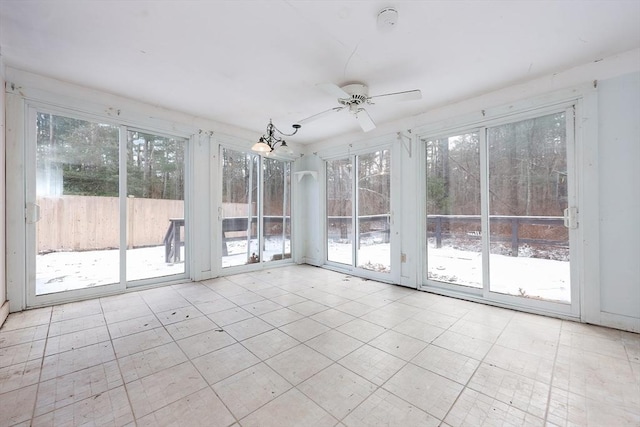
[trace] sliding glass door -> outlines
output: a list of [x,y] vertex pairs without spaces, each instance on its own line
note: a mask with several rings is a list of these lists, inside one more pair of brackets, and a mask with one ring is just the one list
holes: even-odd
[[220,231],[222,250],[222,268],[258,263],[275,262],[291,258],[291,162],[261,157],[255,154],[242,152],[221,146],[222,192],[222,201],[220,221]]
[[569,204],[569,174],[567,152],[567,129],[565,111],[493,127],[487,128],[489,197],[489,245],[489,284],[492,292],[528,298],[571,303],[571,292],[569,228],[565,226],[563,215]]
[[291,163],[268,158],[263,158],[263,165],[263,209],[262,228],[264,237],[263,254],[264,261],[274,261],[291,258],[291,196],[290,192],[291,182]]
[[576,313],[578,301],[575,277],[572,273],[571,254],[575,250],[577,205],[574,169],[574,134],[573,107],[479,128],[472,131],[423,139],[426,163],[426,282],[428,286],[480,295],[487,299],[569,313]]
[[27,203],[27,289],[28,305],[48,303],[90,295],[94,296],[153,280],[165,280],[186,277],[187,265],[184,195],[185,191],[185,161],[186,139],[157,135],[130,129],[125,126],[29,107],[26,155],[27,163],[26,199]]
[[388,148],[368,153],[326,161],[326,224],[327,262],[343,268],[355,268],[365,270],[375,274],[382,273],[381,277],[391,274],[391,152]]
[[357,176],[356,192],[358,201],[355,215],[357,235],[356,240],[356,266],[363,269],[383,273],[390,273],[391,269],[390,235],[391,199],[391,157],[390,150],[381,150],[374,152],[356,156]]
[[127,135],[127,193],[126,203],[127,223],[126,278],[128,282],[178,274],[184,274],[186,270],[185,224],[184,190],[185,140],[138,131],[128,130]]
[[119,153],[119,128],[113,125],[34,111],[36,136],[35,145],[35,180],[30,181],[33,199],[28,203],[28,223],[35,234],[35,247],[31,265],[34,271],[34,294],[38,296],[82,289],[101,287],[119,284],[120,278]]
[[327,215],[326,219],[327,239],[327,261],[351,266],[353,262],[353,238],[354,232],[353,209],[353,179],[352,175],[353,169],[352,158],[340,159],[326,161],[326,197]]
[[481,188],[479,146],[479,135],[476,131],[451,136],[425,140],[426,153],[427,213],[427,263],[428,279],[473,288],[482,288],[481,197]]

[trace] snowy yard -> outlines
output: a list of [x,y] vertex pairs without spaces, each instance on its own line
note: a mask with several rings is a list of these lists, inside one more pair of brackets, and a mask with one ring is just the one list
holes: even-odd
[[[36,263],[37,267],[36,278],[36,294],[41,295],[56,292],[106,285],[119,282],[119,250],[105,250],[69,252],[53,252],[37,256]],[[165,263],[164,245],[152,247],[127,250],[127,280],[130,281],[179,274],[183,273],[185,268],[184,263],[171,264]],[[181,257],[184,261],[184,248]]]
[[[552,259],[535,258],[528,256],[527,251],[524,246],[519,257],[491,253],[490,258],[490,290],[498,293],[565,302],[570,302],[570,264],[567,259],[563,261]],[[430,244],[428,250],[428,278],[437,281],[482,289],[482,257],[480,252],[449,247],[436,248],[434,244]],[[358,266],[379,271],[390,264],[390,247],[389,243],[370,242],[371,244],[361,246],[358,252]],[[334,241],[329,241],[330,260],[347,264],[351,263],[351,245]]]
[[[570,302],[570,265],[568,261],[563,261],[526,257],[522,256],[516,257],[498,254],[491,254],[489,267],[490,273],[490,290],[498,293],[565,302]],[[438,248],[430,247],[428,258],[428,273],[430,279],[449,283],[478,288],[482,288],[482,264],[481,253],[456,249],[449,247]]]
[[[247,264],[247,260],[254,256],[258,259],[259,255],[258,239],[252,239],[250,242],[250,249],[247,254],[247,240],[242,240],[230,241],[226,243],[227,247],[228,255],[222,257],[222,268]],[[265,246],[263,250],[263,257],[265,261],[278,260],[282,255],[284,249],[284,253],[288,258],[291,252],[290,245],[290,240],[286,239],[283,249],[282,238],[265,238]]]
[[[491,291],[507,294],[565,302],[570,301],[570,262],[521,256],[513,257],[506,255],[490,254],[490,273]],[[38,295],[68,290],[99,286],[118,282],[118,249],[80,252],[55,252],[37,256],[36,291]],[[436,248],[430,245],[428,256],[428,275],[432,280],[480,288],[482,281],[481,253],[475,251],[456,249],[449,247]],[[181,274],[185,271],[185,262],[173,264],[164,263],[164,246],[127,250],[127,281]],[[358,251],[358,266],[372,270],[383,271],[390,265],[390,244],[377,242],[362,246]],[[228,242],[228,256],[221,257],[223,267],[247,264],[247,241]],[[333,261],[351,264],[351,244],[331,241],[328,246]],[[282,239],[267,239],[263,253],[265,260],[277,260],[282,252]],[[257,240],[252,240],[250,255],[257,252]],[[290,253],[290,241],[285,242],[285,253]]]

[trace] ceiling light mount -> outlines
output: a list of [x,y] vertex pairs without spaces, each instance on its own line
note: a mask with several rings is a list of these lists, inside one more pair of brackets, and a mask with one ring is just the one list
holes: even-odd
[[258,142],[253,145],[251,149],[262,154],[268,155],[275,150],[279,143],[281,148],[277,151],[282,151],[291,155],[292,151],[288,146],[284,139],[276,135],[277,133],[283,136],[294,136],[302,126],[298,123],[291,125],[294,131],[288,134],[281,131],[273,124],[271,118],[270,120],[265,133],[260,138]]

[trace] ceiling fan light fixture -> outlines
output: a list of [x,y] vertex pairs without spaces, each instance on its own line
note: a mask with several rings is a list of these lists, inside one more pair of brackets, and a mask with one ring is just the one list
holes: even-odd
[[331,83],[324,83],[316,86],[329,95],[337,96],[338,106],[313,115],[299,121],[299,123],[309,123],[336,112],[343,110],[349,111],[356,119],[363,131],[366,132],[373,130],[376,126],[373,120],[366,110],[361,106],[366,105],[374,105],[379,101],[383,102],[396,101],[405,101],[421,99],[421,91],[417,89],[407,91],[381,94],[382,95],[369,96],[368,87],[362,83],[350,83],[341,87]]

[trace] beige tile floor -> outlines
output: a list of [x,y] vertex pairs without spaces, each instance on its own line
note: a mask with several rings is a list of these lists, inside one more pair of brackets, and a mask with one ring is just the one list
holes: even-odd
[[490,307],[361,279],[309,266],[291,266],[272,270],[154,289],[12,314],[0,331],[0,426],[42,426],[93,425],[142,426],[393,426],[640,426],[640,335]]

